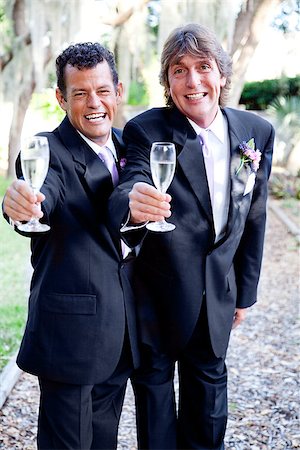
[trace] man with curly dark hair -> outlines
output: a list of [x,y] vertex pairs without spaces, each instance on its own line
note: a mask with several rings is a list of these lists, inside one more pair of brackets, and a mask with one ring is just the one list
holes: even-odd
[[[120,168],[124,150],[120,131],[112,127],[117,108],[122,99],[123,87],[119,81],[112,53],[97,43],[82,43],[70,46],[58,56],[56,63],[58,85],[55,96],[67,116],[53,132],[40,134],[48,138],[50,149],[50,167],[41,193],[34,195],[23,179],[17,179],[8,189],[3,203],[4,215],[14,221],[27,221],[32,216],[42,217],[52,227],[47,234],[31,236],[33,274],[30,294],[28,319],[17,362],[23,370],[38,376],[41,391],[38,430],[38,449],[113,449],[117,447],[117,431],[127,380],[138,361],[136,342],[135,319],[131,296],[123,266],[120,241],[113,239],[107,226],[107,200],[116,181],[104,162],[107,157],[115,168]],[[19,157],[16,164],[17,178],[22,177]]]

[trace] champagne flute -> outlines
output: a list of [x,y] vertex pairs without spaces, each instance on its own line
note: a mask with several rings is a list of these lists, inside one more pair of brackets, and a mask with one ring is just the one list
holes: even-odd
[[[20,153],[22,172],[25,180],[32,189],[35,194],[38,193],[45,180],[48,171],[49,163],[49,146],[47,137],[41,136],[34,136],[24,140],[21,147],[21,153]],[[40,223],[37,217],[32,217],[28,223],[19,225],[17,229],[27,232],[44,232],[50,229],[48,225]]]
[[[173,178],[175,172],[176,158],[176,153],[174,144],[169,142],[154,142],[151,147],[150,158],[150,165],[152,177],[155,186],[160,192],[165,193],[167,190]],[[176,228],[174,224],[167,222],[164,219],[158,222],[151,222],[146,225],[146,228],[152,231],[163,232],[174,230]]]

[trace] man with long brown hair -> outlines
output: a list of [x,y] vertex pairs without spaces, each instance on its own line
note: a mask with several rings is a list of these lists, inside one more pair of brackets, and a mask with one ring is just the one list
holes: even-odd
[[[167,104],[165,108],[154,108],[132,119],[125,127],[123,137],[128,148],[126,169],[111,199],[111,218],[116,233],[121,229],[124,238],[129,245],[141,244],[133,273],[132,284],[135,290],[139,315],[143,362],[133,381],[137,404],[138,439],[140,448],[159,449],[223,449],[227,417],[227,374],[225,360],[231,329],[244,321],[246,309],[256,302],[263,248],[266,216],[267,184],[271,168],[274,134],[274,130],[268,122],[253,114],[224,107],[231,76],[231,60],[210,30],[198,24],[188,24],[173,31],[165,43],[161,58],[161,82],[164,87]],[[175,144],[177,155],[176,172],[167,194],[160,194],[153,185],[149,161],[151,144],[156,141],[169,141]],[[174,231],[163,233],[147,232],[142,223],[160,220],[171,216],[170,201],[172,206],[172,222],[177,226]],[[179,372],[179,403],[177,416],[174,399],[173,378],[176,359]]]

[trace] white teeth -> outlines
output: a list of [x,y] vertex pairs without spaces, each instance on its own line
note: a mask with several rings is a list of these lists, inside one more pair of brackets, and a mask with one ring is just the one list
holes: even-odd
[[196,93],[198,94],[193,94],[187,95],[187,98],[192,99],[200,99],[204,97],[205,93]]
[[85,117],[89,120],[94,120],[103,119],[106,115],[106,113],[97,113],[99,114],[94,114],[86,115]]

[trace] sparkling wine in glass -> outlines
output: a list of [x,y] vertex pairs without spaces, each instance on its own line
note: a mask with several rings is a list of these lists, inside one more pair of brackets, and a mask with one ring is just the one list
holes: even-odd
[[[174,144],[169,142],[154,142],[152,145],[150,155],[150,165],[152,177],[155,186],[160,192],[165,193],[167,190],[173,178],[175,172],[176,158],[176,153]],[[174,224],[162,220],[158,222],[151,222],[146,225],[147,229],[152,231],[163,232],[174,230],[176,228]]]
[[[49,163],[49,146],[47,137],[41,136],[34,136],[24,140],[21,147],[21,165],[24,178],[27,183],[32,189],[35,194],[38,193],[45,180],[48,171]],[[39,222],[38,218],[32,217],[28,223],[19,225],[17,229],[27,232],[45,232],[51,228],[47,225]]]

